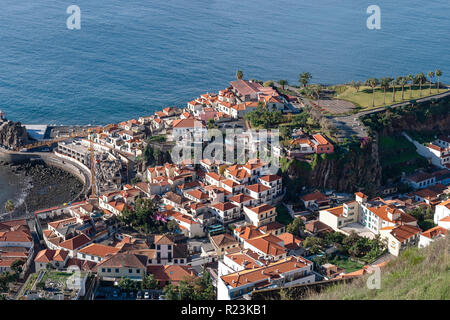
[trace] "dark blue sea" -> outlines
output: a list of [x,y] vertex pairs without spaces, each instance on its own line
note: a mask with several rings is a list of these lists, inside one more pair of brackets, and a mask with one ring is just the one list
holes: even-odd
[[[444,73],[442,80],[450,82],[450,2],[446,0],[423,1],[411,0],[386,1],[330,0],[124,0],[0,0],[0,109],[5,111],[9,119],[29,124],[105,124],[152,113],[156,110],[171,105],[184,106],[186,102],[204,92],[221,90],[233,79],[237,69],[242,69],[246,78],[269,79],[286,79],[295,84],[301,71],[312,72],[314,82],[326,84],[340,83],[372,77],[396,76],[441,69]],[[68,30],[66,26],[66,8],[74,3],[81,8],[81,30]],[[381,7],[381,30],[370,30],[366,27],[367,7],[373,3]]]

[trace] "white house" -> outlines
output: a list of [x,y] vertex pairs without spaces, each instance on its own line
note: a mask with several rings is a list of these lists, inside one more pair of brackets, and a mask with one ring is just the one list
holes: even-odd
[[425,247],[429,245],[432,242],[438,239],[445,237],[447,234],[448,230],[442,227],[438,226],[437,226],[427,230],[420,234],[419,242],[418,244],[419,248]]
[[315,276],[312,272],[313,263],[303,258],[291,256],[287,258],[259,267],[252,263],[247,264],[249,268],[218,277],[217,288],[217,300],[229,300],[241,298],[242,296],[251,292],[256,289],[279,287],[288,287],[294,285],[305,283],[311,283],[315,282]]
[[438,224],[440,220],[446,217],[450,216],[450,199],[445,201],[444,201],[437,205],[436,206],[435,208],[434,221],[435,224]]

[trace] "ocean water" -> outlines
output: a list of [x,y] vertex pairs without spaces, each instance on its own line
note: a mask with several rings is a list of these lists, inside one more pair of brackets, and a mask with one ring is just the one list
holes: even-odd
[[[246,78],[269,79],[286,79],[295,84],[301,71],[310,71],[314,81],[326,84],[339,83],[373,77],[394,76],[440,69],[445,73],[441,80],[450,82],[450,2],[446,0],[423,1],[413,0],[342,1],[328,0],[311,1],[307,0],[114,0],[103,1],[81,0],[73,1],[51,0],[0,0],[0,107],[10,119],[30,124],[105,124],[152,113],[156,110],[169,105],[183,106],[201,93],[221,90],[232,80],[237,69],[242,69]],[[81,9],[81,30],[68,30],[66,26],[66,8],[75,2]],[[366,27],[367,7],[375,3],[381,7],[381,30],[370,30]]]

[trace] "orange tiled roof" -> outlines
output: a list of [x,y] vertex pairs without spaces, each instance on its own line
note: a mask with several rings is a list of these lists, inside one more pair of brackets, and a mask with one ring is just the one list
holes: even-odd
[[91,255],[93,256],[104,257],[115,254],[120,251],[120,249],[115,247],[108,246],[96,243],[93,243],[79,250],[79,253]]

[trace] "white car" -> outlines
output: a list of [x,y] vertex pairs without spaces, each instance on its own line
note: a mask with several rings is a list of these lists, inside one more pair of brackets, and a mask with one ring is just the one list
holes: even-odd
[[149,299],[150,297],[150,295],[148,291],[144,293],[144,299]]

